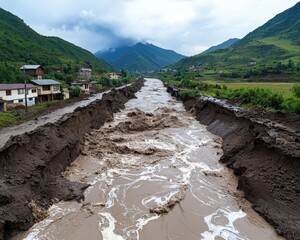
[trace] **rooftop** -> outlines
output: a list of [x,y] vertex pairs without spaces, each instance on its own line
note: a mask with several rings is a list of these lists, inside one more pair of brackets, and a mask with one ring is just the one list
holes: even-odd
[[[16,84],[0,84],[0,90],[10,90],[25,89],[25,84],[23,83],[18,83]],[[26,84],[26,88],[28,89],[32,89],[37,87],[31,84]]]
[[30,81],[37,85],[43,86],[44,85],[61,85],[61,83],[57,81],[50,79],[42,79],[38,80],[32,80]]
[[24,65],[20,68],[22,70],[26,69],[24,70],[29,70],[36,69],[42,66],[40,65]]
[[80,72],[85,71],[92,72],[92,70],[87,68],[82,68],[78,71]]

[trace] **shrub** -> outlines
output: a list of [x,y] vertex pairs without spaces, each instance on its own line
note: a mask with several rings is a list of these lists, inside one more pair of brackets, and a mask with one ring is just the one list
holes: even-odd
[[300,98],[300,83],[294,83],[292,90],[293,90],[294,95],[298,98]]
[[73,97],[79,97],[81,94],[81,89],[77,86],[73,87],[72,87],[70,91],[70,96]]
[[194,97],[201,94],[200,93],[198,90],[186,89],[184,90],[179,91],[179,95],[181,98],[181,99],[185,100],[189,98]]

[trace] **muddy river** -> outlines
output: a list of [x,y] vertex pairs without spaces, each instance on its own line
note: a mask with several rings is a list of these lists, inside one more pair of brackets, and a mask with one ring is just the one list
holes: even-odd
[[137,99],[130,100],[126,105],[126,109],[116,114],[113,121],[107,123],[100,129],[86,135],[84,150],[63,175],[70,180],[83,182],[91,185],[85,192],[85,199],[82,203],[74,202],[60,202],[53,205],[49,210],[49,217],[33,226],[29,231],[14,239],[80,240],[84,239],[95,240],[151,239],[182,240],[193,240],[252,239],[256,240],[275,239],[283,239],[276,235],[272,227],[267,224],[261,217],[252,210],[250,204],[243,199],[243,194],[236,190],[237,182],[231,171],[217,161],[222,155],[222,139],[208,132],[205,127],[196,121],[191,113],[187,113],[181,103],[170,97],[160,81],[155,79],[147,79],[144,87],[137,94]]

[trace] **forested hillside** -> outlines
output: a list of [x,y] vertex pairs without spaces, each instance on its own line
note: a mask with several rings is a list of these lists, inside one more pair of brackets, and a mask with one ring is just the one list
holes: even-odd
[[93,68],[93,70],[98,72],[107,71],[109,67],[105,62],[97,58],[91,53],[77,46],[57,37],[46,37],[39,34],[26,25],[20,18],[0,8],[0,82],[16,82],[20,81],[21,75],[19,68],[24,64],[40,64],[46,69],[46,73],[61,72],[66,74],[70,74],[76,72],[80,68],[84,67]]

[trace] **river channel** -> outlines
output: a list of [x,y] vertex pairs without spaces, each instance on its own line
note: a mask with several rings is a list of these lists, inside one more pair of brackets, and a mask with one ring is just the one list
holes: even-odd
[[86,183],[91,185],[85,192],[85,199],[82,203],[74,202],[58,202],[49,208],[49,217],[33,226],[29,231],[13,239],[38,240],[102,240],[128,240],[132,239],[151,240],[227,240],[254,239],[252,240],[283,239],[277,236],[273,228],[251,209],[251,205],[243,197],[243,193],[236,190],[237,180],[231,171],[218,162],[222,154],[221,139],[207,131],[205,126],[198,123],[191,113],[186,112],[182,104],[171,97],[163,86],[162,82],[156,79],[146,79],[145,86],[136,94],[137,98],[129,101],[125,109],[115,115],[113,120],[107,123],[101,128],[86,135],[84,149],[81,154],[63,174],[68,180]]

